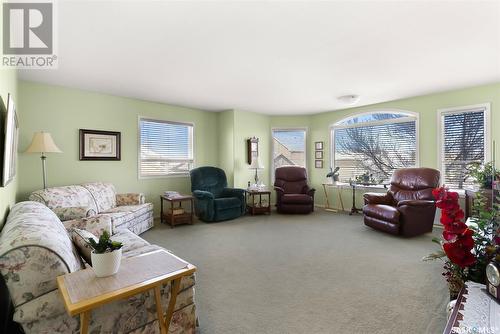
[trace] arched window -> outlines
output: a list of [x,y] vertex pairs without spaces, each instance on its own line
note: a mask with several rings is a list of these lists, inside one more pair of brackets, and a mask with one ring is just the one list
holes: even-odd
[[339,175],[341,181],[355,180],[358,176],[368,173],[374,182],[387,182],[395,169],[405,167],[415,167],[418,163],[418,141],[417,137],[418,127],[416,114],[405,111],[396,111],[384,110],[354,115],[339,121],[331,127],[331,154],[333,168],[339,167]]

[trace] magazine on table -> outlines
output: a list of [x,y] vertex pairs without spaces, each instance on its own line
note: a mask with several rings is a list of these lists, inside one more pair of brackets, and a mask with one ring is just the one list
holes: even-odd
[[165,191],[164,193],[164,197],[165,196],[169,198],[176,198],[181,197],[183,196],[179,193],[175,191]]

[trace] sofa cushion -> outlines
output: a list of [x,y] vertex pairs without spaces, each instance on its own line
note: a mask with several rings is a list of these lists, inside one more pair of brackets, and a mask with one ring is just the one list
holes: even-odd
[[116,191],[114,186],[110,183],[98,182],[88,183],[82,184],[82,187],[86,188],[91,194],[96,202],[98,214],[99,213],[106,211],[116,207]]
[[83,230],[74,228],[71,232],[71,238],[80,255],[85,261],[87,263],[91,265],[91,253],[93,249],[88,243],[88,239],[93,239],[97,242],[99,238],[90,232]]
[[281,198],[281,202],[287,204],[312,204],[313,200],[312,196],[305,194],[283,194]]
[[32,201],[36,201],[42,203],[51,209],[73,207],[88,207],[98,213],[98,209],[93,196],[86,188],[78,185],[71,185],[68,186],[48,188],[32,192],[29,198]]
[[153,207],[152,203],[146,203],[144,204],[136,205],[118,206],[101,213],[107,215],[111,217],[113,229],[116,230],[121,226],[123,227],[127,227],[128,223],[134,220],[140,220],[141,216],[145,216],[152,215]]
[[65,221],[70,220],[90,217],[96,215],[97,213],[92,207],[86,206],[77,207],[56,207],[51,210],[58,216],[61,221]]
[[215,208],[218,210],[223,210],[228,209],[237,208],[241,207],[241,201],[236,197],[228,197],[226,198],[216,198],[214,201]]
[[3,276],[10,293],[14,306],[25,303],[57,288],[56,283],[56,277],[63,274],[81,269],[83,264],[77,251],[69,237],[64,226],[55,214],[43,204],[29,201],[17,203],[12,208],[0,236],[0,272]]
[[150,246],[150,243],[135,234],[127,229],[119,229],[112,237],[111,235],[111,240],[123,243],[122,250],[122,254],[126,254],[126,253],[139,248]]
[[376,204],[368,204],[363,207],[363,212],[365,215],[396,224],[399,224],[400,215],[399,211],[394,207],[386,205]]

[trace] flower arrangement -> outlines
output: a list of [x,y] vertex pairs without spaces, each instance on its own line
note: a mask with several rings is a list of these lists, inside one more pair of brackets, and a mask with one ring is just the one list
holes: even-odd
[[464,223],[464,213],[459,204],[459,194],[451,191],[444,187],[434,189],[433,194],[436,200],[436,207],[441,208],[441,216],[440,221],[444,228],[441,239],[437,238],[432,240],[441,246],[441,250],[424,258],[426,260],[444,259],[444,271],[442,275],[446,278],[450,292],[450,297],[453,298],[457,296],[465,281],[469,280],[481,283],[485,282],[485,268],[488,262],[500,252],[500,230],[498,226],[498,204],[486,211],[484,199],[479,198],[475,204],[478,215],[469,226]]

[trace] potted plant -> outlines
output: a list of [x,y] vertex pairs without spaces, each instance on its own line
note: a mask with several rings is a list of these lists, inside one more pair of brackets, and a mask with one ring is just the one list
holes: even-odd
[[332,177],[332,183],[338,182],[339,180],[339,173],[340,167],[336,167],[335,170],[332,170],[331,166],[330,168],[330,172],[325,176],[328,178]]
[[[498,180],[500,177],[500,172],[494,172],[494,167],[492,162],[490,162],[483,164],[476,162],[472,162],[468,168],[469,176],[473,178],[478,185],[483,189],[492,189],[493,179]],[[495,173],[495,176],[492,175]]]
[[104,277],[112,275],[118,272],[122,255],[122,243],[111,240],[108,232],[104,230],[97,243],[93,238],[89,238],[88,243],[93,250],[91,254],[92,269],[93,268],[97,277]]

